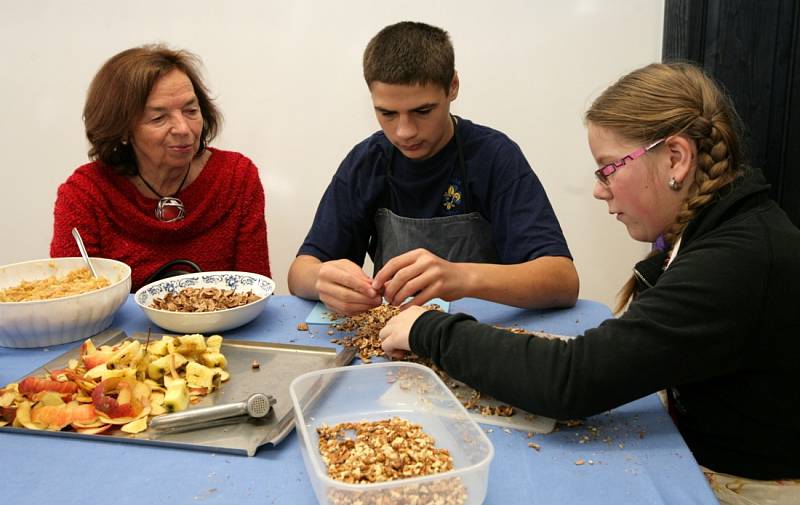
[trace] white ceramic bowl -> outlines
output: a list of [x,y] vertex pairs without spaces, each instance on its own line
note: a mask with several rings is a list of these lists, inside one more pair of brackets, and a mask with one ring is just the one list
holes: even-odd
[[[136,292],[135,301],[153,323],[166,330],[185,334],[221,332],[241,326],[255,319],[264,309],[275,288],[273,279],[254,273],[234,271],[215,271],[194,273],[174,276],[145,285]],[[176,294],[183,289],[188,287],[199,288],[215,288],[240,292],[251,291],[262,299],[238,307],[210,312],[180,312],[157,309],[152,307],[154,298],[162,298],[169,293]]]
[[[44,347],[85,339],[109,327],[117,310],[124,304],[130,292],[131,284],[131,268],[124,263],[106,258],[91,258],[91,262],[99,276],[108,278],[112,285],[100,289],[77,295],[38,301],[18,302],[0,302],[0,346],[21,348]],[[85,266],[83,258],[50,258],[0,266],[0,289],[8,288],[26,281],[40,280],[55,275],[61,277],[71,271]]]

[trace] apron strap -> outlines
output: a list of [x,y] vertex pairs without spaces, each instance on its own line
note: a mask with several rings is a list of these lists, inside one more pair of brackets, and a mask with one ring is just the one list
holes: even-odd
[[457,148],[458,164],[459,175],[461,182],[462,197],[464,204],[464,214],[469,214],[472,210],[470,203],[470,192],[468,188],[467,177],[467,171],[464,159],[462,146],[457,124],[455,117],[451,115],[451,118],[454,129],[454,134]]

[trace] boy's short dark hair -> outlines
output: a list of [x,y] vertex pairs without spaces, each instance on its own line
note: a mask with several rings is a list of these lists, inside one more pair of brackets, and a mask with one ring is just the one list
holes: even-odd
[[433,83],[441,86],[448,94],[455,71],[453,47],[447,32],[442,29],[424,23],[405,21],[385,27],[370,40],[364,53],[363,62],[364,77],[369,87],[375,81],[393,84],[412,85]]

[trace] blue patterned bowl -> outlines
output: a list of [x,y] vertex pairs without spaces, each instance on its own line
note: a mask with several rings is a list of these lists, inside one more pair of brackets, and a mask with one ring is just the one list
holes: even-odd
[[[187,334],[198,333],[212,333],[226,331],[243,325],[253,320],[262,312],[275,288],[273,279],[254,273],[231,271],[215,271],[180,275],[153,282],[140,288],[134,296],[136,302],[153,323],[168,331]],[[232,290],[241,293],[251,291],[262,299],[235,308],[207,312],[180,312],[157,309],[152,306],[155,298],[162,298],[169,293],[176,294],[185,288],[217,288],[223,290]]]

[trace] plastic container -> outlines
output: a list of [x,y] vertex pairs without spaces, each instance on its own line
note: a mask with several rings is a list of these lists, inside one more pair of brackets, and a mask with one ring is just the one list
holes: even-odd
[[[491,442],[459,401],[431,369],[414,363],[391,362],[335,368],[307,373],[296,378],[289,387],[296,418],[296,427],[301,440],[301,449],[305,466],[319,503],[328,504],[360,503],[364,505],[392,503],[418,503],[479,504],[485,499],[490,463],[495,452]],[[324,425],[332,426],[344,422],[376,421],[398,417],[422,426],[424,431],[435,439],[436,447],[448,449],[453,459],[454,469],[444,473],[380,483],[350,484],[327,477],[327,467],[319,453],[317,427]]]

